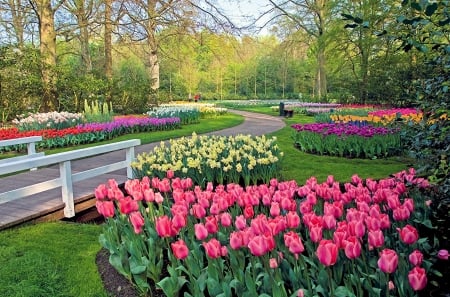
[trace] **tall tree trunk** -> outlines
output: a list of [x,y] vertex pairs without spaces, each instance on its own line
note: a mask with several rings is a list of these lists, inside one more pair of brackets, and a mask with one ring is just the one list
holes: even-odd
[[84,1],[77,1],[77,8],[76,15],[78,23],[80,30],[80,35],[79,40],[80,38],[81,55],[83,64],[85,68],[86,73],[92,73],[92,63],[90,51],[89,46],[88,20],[86,16],[86,12],[84,6]]
[[22,7],[21,0],[9,0],[8,3],[9,7],[11,11],[12,22],[15,35],[17,42],[17,47],[22,48],[24,44],[24,35],[25,13],[25,8]]
[[317,14],[318,18],[317,22],[318,26],[318,30],[317,41],[318,45],[317,62],[316,85],[316,94],[318,99],[321,100],[326,99],[327,95],[327,89],[326,66],[326,58],[325,53],[326,43],[324,33],[325,35],[326,4],[326,0],[316,0],[317,10]]
[[43,88],[43,93],[40,110],[44,112],[47,112],[51,110],[57,110],[58,106],[57,89],[56,85],[57,77],[55,69],[56,69],[56,34],[54,24],[54,11],[51,4],[51,0],[30,0],[36,11],[39,21],[40,43],[41,67],[41,76]]
[[157,15],[156,8],[156,0],[149,0],[148,3],[148,26],[147,24],[148,32],[147,41],[149,49],[148,64],[147,66],[148,70],[149,77],[151,80],[151,89],[155,90],[159,89],[160,83],[159,63],[158,56],[158,42],[156,36],[155,37],[156,31],[156,19]]
[[105,76],[108,82],[108,89],[106,93],[106,101],[111,103],[112,99],[112,79],[113,75],[112,68],[112,23],[111,19],[112,15],[112,0],[104,0],[105,5],[104,26],[104,48],[105,62],[104,66]]

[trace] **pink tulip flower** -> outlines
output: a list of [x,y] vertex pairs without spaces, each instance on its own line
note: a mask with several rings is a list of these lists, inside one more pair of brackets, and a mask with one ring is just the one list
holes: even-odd
[[189,250],[185,242],[181,239],[177,241],[172,243],[171,244],[172,251],[174,255],[177,259],[182,260],[186,258],[189,254]]
[[412,289],[416,291],[421,290],[425,288],[427,283],[427,278],[425,269],[420,267],[414,267],[408,274],[408,279],[410,286],[411,284]]
[[420,266],[422,264],[423,258],[423,253],[418,250],[414,250],[409,256],[408,258],[410,263],[414,266]]
[[442,250],[439,250],[437,255],[439,259],[444,260],[448,260],[449,256],[449,254],[448,250],[444,249],[440,249]]
[[206,253],[209,257],[213,259],[218,258],[222,256],[222,248],[219,241],[217,239],[213,238],[211,240],[207,242],[203,242],[203,245],[205,249]]
[[130,213],[129,218],[130,221],[133,226],[134,230],[134,231],[136,234],[140,234],[145,223],[144,219],[139,211],[135,211],[135,212]]
[[96,201],[96,206],[97,210],[103,217],[108,218],[108,217],[111,218],[115,215],[115,208],[114,203],[113,201],[103,200],[105,201],[99,200]]
[[197,240],[203,240],[207,238],[208,234],[208,232],[206,228],[203,224],[199,223],[198,223],[194,225],[195,237],[196,235]]
[[416,242],[419,238],[418,232],[416,228],[410,225],[406,225],[406,226],[400,229],[401,228],[397,228],[397,232],[398,231],[400,235],[400,239],[405,243],[408,244],[412,244]]
[[397,253],[393,250],[389,249],[385,249],[381,251],[380,256],[380,257],[377,263],[380,270],[386,273],[393,273],[397,269],[398,263],[398,257]]
[[319,245],[316,251],[316,255],[321,263],[326,266],[330,266],[335,264],[337,260],[338,252],[338,246],[330,240],[325,240],[325,239],[320,241]]

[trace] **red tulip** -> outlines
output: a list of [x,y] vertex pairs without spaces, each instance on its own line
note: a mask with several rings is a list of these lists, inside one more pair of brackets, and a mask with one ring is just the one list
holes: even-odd
[[408,277],[409,283],[413,289],[414,290],[416,291],[421,290],[425,288],[427,283],[427,278],[425,268],[415,267],[408,273]]
[[132,212],[129,216],[129,219],[132,225],[133,225],[134,231],[136,234],[140,234],[142,231],[142,227],[143,227],[145,223],[144,219],[139,211],[134,211],[136,212]]
[[397,232],[398,231],[400,235],[400,239],[405,243],[408,244],[412,244],[416,242],[419,238],[419,237],[417,229],[410,225],[407,225],[401,229],[399,228],[397,228]]
[[386,273],[393,273],[397,269],[398,261],[398,257],[397,253],[393,250],[389,249],[385,249],[381,251],[380,256],[380,257],[377,263],[380,270]]
[[247,205],[246,207],[245,205],[244,212],[244,217],[247,219],[249,219],[253,217],[254,215],[254,210],[252,206],[251,205]]
[[185,259],[188,255],[189,254],[189,250],[185,242],[181,239],[177,241],[172,243],[171,244],[172,252],[176,258],[181,260]]
[[414,250],[409,256],[409,260],[412,265],[416,266],[420,266],[422,264],[423,258],[423,253],[418,250]]
[[316,251],[316,255],[321,263],[326,266],[330,266],[335,264],[337,260],[338,252],[338,247],[333,241],[324,239],[320,241],[319,245]]

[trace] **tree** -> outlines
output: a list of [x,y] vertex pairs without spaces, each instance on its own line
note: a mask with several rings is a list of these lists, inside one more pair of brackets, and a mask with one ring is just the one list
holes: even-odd
[[54,15],[57,9],[63,4],[64,0],[61,0],[54,5],[52,5],[52,0],[29,0],[32,7],[38,19],[40,42],[39,46],[41,58],[41,71],[43,91],[42,100],[40,110],[46,112],[53,110],[58,110],[59,106],[58,101],[58,96],[56,84],[57,78],[56,71],[56,34],[54,20]]
[[297,30],[302,30],[314,39],[315,43],[315,48],[317,67],[315,78],[315,96],[320,99],[325,99],[327,96],[326,52],[327,42],[328,37],[327,33],[332,17],[332,13],[334,5],[333,1],[325,0],[319,0],[285,1],[279,2],[271,0],[268,0],[278,12],[279,10],[279,16],[286,18],[292,22]]

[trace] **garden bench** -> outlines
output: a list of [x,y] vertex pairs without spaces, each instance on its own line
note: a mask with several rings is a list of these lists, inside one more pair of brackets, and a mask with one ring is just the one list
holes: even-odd
[[[27,145],[27,155],[17,156],[0,160],[0,165],[12,162],[14,162],[22,160],[29,160],[29,159],[43,156],[46,154],[43,152],[37,153],[35,147],[35,143],[41,141],[42,141],[42,136],[33,136],[29,137],[25,137],[5,140],[1,140],[0,143],[0,147],[4,147],[9,146],[25,144]],[[32,168],[29,170],[34,170],[37,168]]]
[[284,109],[284,116],[287,117],[293,117],[294,110],[292,109]]
[[[22,198],[56,188],[61,187],[61,191],[62,199],[65,204],[64,213],[65,217],[69,218],[75,216],[75,212],[73,192],[73,183],[125,168],[127,169],[127,178],[133,178],[133,172],[131,167],[131,163],[134,159],[134,148],[140,144],[139,138],[125,141],[59,153],[51,155],[47,155],[26,159],[17,160],[0,164],[0,176],[14,173],[33,168],[45,167],[57,164],[59,165],[59,177],[54,179],[35,184],[6,192],[0,193],[0,204]],[[125,150],[125,160],[83,171],[73,173],[71,167],[71,161],[84,158],[103,154],[121,150]]]

